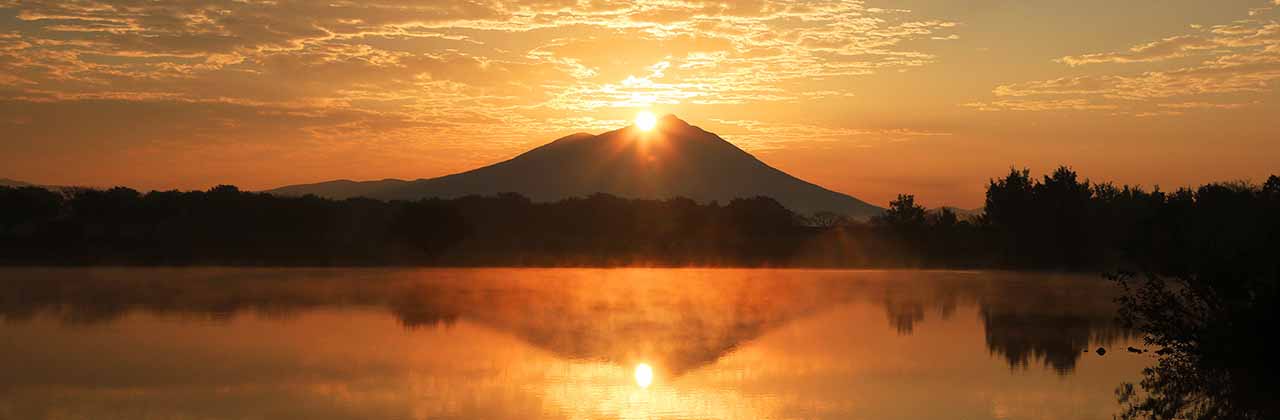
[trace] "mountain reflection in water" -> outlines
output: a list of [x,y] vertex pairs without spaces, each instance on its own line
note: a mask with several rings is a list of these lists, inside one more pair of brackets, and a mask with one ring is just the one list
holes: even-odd
[[[1129,345],[1133,340],[1114,324],[1113,285],[1094,277],[1006,272],[633,269],[494,269],[470,270],[302,269],[120,269],[4,269],[0,287],[0,371],[0,418],[82,417],[341,418],[717,417],[846,417],[859,413],[891,418],[949,417],[953,408],[997,419],[1015,414],[1030,418],[1090,418],[1113,410],[1112,387],[1135,376],[1150,359],[1117,351],[1103,358],[1087,351],[1098,346]],[[876,392],[893,393],[899,401],[938,399],[936,404],[891,408]],[[634,375],[639,365],[652,366],[653,387],[637,388]],[[989,371],[993,357],[1006,367],[1004,373]],[[1075,372],[1085,358],[1096,365],[1087,372]],[[955,389],[967,383],[987,384],[990,389]],[[1003,399],[1001,385],[1019,398]],[[402,326],[381,321],[388,314]]]

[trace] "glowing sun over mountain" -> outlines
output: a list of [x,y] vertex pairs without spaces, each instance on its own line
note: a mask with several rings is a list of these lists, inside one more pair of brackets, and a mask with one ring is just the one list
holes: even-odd
[[[775,168],[717,135],[692,125],[670,114],[658,117],[647,110],[636,115],[635,128],[646,132],[642,136],[626,127],[596,135],[584,133],[569,135],[505,161],[468,171],[442,177],[409,181],[395,179],[361,182],[343,180],[284,187],[269,191],[276,194],[297,196],[309,194],[338,199],[354,197],[407,200],[435,197],[446,198],[515,192],[540,202],[605,193],[627,198],[661,199],[683,197],[697,201],[726,203],[736,198],[770,197],[792,210],[804,214],[825,211],[840,213],[856,218],[865,218],[879,213],[881,209],[856,198],[804,181]],[[662,136],[661,147],[655,147],[642,140],[652,136]]]
[[635,118],[635,126],[643,131],[650,131],[654,129],[657,123],[657,117],[651,111],[640,111]]

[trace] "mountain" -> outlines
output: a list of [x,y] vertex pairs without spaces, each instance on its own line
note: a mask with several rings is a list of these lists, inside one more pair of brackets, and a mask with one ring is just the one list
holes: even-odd
[[967,220],[971,221],[984,214],[984,208],[981,207],[972,209],[966,209],[950,206],[941,206],[943,207],[932,208],[927,210],[928,213],[933,214],[939,213],[944,209],[949,210],[956,214],[957,218],[960,220]]
[[602,192],[629,198],[667,198],[681,196],[704,202],[715,200],[723,202],[742,197],[767,196],[800,213],[831,211],[857,218],[866,218],[879,213],[882,209],[847,195],[801,180],[772,167],[716,135],[689,124],[671,115],[661,117],[654,131],[645,132],[631,126],[598,135],[579,133],[568,136],[529,151],[512,159],[466,172],[435,178],[410,181],[391,179],[361,182],[346,180],[283,187],[266,192],[279,195],[295,196],[308,194],[337,199],[360,197],[393,200],[412,200],[429,197],[451,198],[468,195],[490,195],[514,191],[537,201],[550,201]]
[[7,187],[20,187],[33,186],[33,184],[23,182],[6,178],[0,178],[0,186]]

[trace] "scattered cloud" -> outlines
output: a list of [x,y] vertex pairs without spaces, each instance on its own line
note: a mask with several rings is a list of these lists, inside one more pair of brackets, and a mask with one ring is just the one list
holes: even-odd
[[1020,98],[1016,101],[1003,99],[969,103],[964,106],[987,111],[1004,110],[1125,110],[1122,114],[1153,116],[1165,111],[1144,110],[1157,101],[1165,101],[1159,107],[1187,110],[1200,109],[1234,109],[1240,107],[1229,104],[1213,104],[1197,98],[1236,94],[1264,94],[1274,91],[1276,82],[1280,77],[1280,22],[1266,18],[1274,9],[1251,9],[1250,18],[1219,25],[1191,25],[1191,33],[1171,36],[1118,51],[1066,56],[1054,61],[1072,68],[1102,64],[1150,63],[1154,65],[1173,63],[1175,59],[1196,58],[1197,62],[1166,65],[1162,68],[1138,72],[1106,72],[1003,84],[995,87],[991,93],[998,98]]
[[950,132],[909,129],[870,129],[827,127],[809,124],[802,124],[779,121],[767,121],[743,119],[711,119],[722,126],[716,130],[726,139],[742,147],[752,150],[768,150],[777,149],[787,144],[802,142],[850,142],[862,147],[870,147],[887,142],[900,142],[923,138],[951,136]]
[[1136,46],[1126,51],[1088,54],[1083,55],[1062,57],[1056,61],[1072,66],[1101,63],[1124,63],[1149,62],[1184,57],[1197,51],[1212,50],[1220,46],[1211,40],[1192,35],[1180,35]]
[[1259,102],[1249,103],[1219,103],[1197,102],[1181,102],[1179,103],[1163,103],[1156,105],[1159,107],[1173,109],[1237,109],[1256,104]]
[[[562,115],[577,112],[677,104],[711,105],[805,100],[846,94],[820,82],[930,64],[934,56],[906,43],[953,39],[954,22],[914,18],[909,11],[870,8],[855,0],[721,2],[685,0],[587,2],[524,0],[498,2],[379,0],[371,2],[251,1],[232,0],[200,2],[0,0],[0,10],[13,15],[9,22],[0,21],[0,46],[0,99],[49,102],[95,100],[182,102],[220,102],[327,112],[334,109],[357,110],[392,121],[408,120],[425,127],[436,121],[471,120],[471,124],[529,133],[564,130]],[[312,134],[351,133],[344,126]]]
[[1089,110],[1113,110],[1119,108],[1117,105],[1091,103],[1084,99],[1057,99],[1053,100],[1001,100],[985,102],[975,102],[962,105],[981,111],[1033,111],[1066,110],[1084,111]]
[[1143,111],[1126,114],[1114,114],[1117,115],[1131,115],[1135,117],[1142,118],[1160,117],[1171,116],[1179,116],[1185,113],[1181,111],[1163,110],[1160,111]]

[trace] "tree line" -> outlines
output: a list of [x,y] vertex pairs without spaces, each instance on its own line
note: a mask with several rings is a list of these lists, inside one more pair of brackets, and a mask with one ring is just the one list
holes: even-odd
[[782,263],[778,256],[810,230],[796,222],[794,214],[769,198],[738,199],[725,204],[700,204],[688,199],[630,200],[603,194],[539,204],[517,194],[387,202],[368,199],[329,200],[313,196],[285,197],[242,191],[233,186],[219,186],[206,191],[156,191],[144,194],[125,188],[53,191],[34,187],[0,189],[0,261],[13,264],[183,264],[320,265],[408,264],[421,265],[713,265]]
[[0,263],[17,264],[457,265],[571,265],[933,267],[971,268],[994,267],[1081,270],[1126,266],[1157,267],[1163,271],[1190,270],[1204,256],[1226,243],[1244,249],[1275,238],[1280,207],[1280,179],[1273,175],[1265,184],[1218,183],[1168,192],[1082,180],[1066,166],[1038,180],[1025,168],[989,182],[983,214],[965,218],[948,209],[928,211],[905,193],[891,202],[885,213],[868,221],[855,221],[833,213],[798,215],[769,197],[735,199],[727,203],[699,203],[682,197],[663,200],[627,199],[604,194],[540,203],[517,194],[389,202],[367,199],[330,200],[313,196],[283,197],[219,186],[206,191],[155,191],[144,194],[128,188],[51,190],[36,187],[0,188]]

